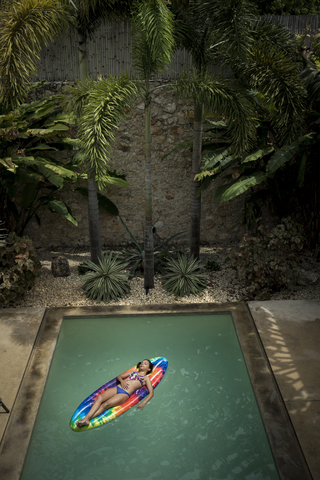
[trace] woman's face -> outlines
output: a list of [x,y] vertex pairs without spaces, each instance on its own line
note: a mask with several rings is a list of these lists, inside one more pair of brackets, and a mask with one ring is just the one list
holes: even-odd
[[149,371],[150,369],[149,361],[146,359],[142,361],[139,368],[144,371]]

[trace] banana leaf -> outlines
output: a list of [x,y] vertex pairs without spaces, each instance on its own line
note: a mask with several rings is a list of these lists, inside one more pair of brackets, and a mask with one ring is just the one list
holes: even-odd
[[[99,208],[104,211],[110,215],[116,216],[120,214],[119,213],[117,206],[108,198],[101,194],[101,193],[97,192],[98,202]],[[79,187],[74,190],[80,193],[80,194],[88,198],[88,189],[85,187]]]
[[73,216],[69,207],[61,200],[54,198],[48,202],[47,207],[53,212],[58,213],[62,215],[74,225],[77,226],[78,224],[76,220]]
[[214,201],[218,203],[219,202],[227,201],[232,199],[248,190],[251,187],[253,187],[264,181],[268,178],[267,174],[263,172],[257,172],[247,177],[241,177],[228,184],[218,188],[214,197]]

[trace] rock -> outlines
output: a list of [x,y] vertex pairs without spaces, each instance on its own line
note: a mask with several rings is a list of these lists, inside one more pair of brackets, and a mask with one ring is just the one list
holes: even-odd
[[171,104],[167,104],[163,106],[163,110],[167,113],[174,113],[176,109],[176,107],[175,103],[169,103]]
[[297,279],[297,284],[301,286],[314,285],[316,284],[319,278],[319,275],[316,273],[311,271],[307,271],[303,269],[301,269]]
[[58,256],[52,260],[51,269],[52,269],[52,273],[54,277],[65,277],[70,276],[70,270],[69,263],[67,258],[63,256]]

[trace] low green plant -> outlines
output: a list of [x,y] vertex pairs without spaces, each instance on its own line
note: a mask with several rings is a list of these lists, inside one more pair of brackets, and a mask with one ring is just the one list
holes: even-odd
[[0,303],[8,304],[15,301],[20,297],[28,290],[32,288],[41,268],[41,264],[38,259],[31,240],[27,237],[18,237],[15,233],[11,233],[6,237],[5,244],[0,244]]
[[118,260],[119,254],[113,255],[112,251],[110,254],[102,254],[102,258],[99,261],[99,266],[91,261],[87,261],[82,264],[82,268],[86,268],[88,270],[84,277],[85,282],[82,287],[85,293],[87,298],[101,302],[109,302],[112,300],[116,300],[126,294],[130,288],[128,279],[124,271],[129,264]]
[[294,222],[287,218],[269,232],[264,226],[258,227],[258,235],[254,237],[244,237],[237,250],[233,249],[227,257],[227,261],[237,272],[240,280],[244,281],[248,286],[249,291],[254,294],[258,293],[262,290],[273,291],[277,291],[290,283],[291,279],[299,273],[300,268],[296,255],[298,251],[302,250],[305,240],[301,225]]
[[[121,256],[127,261],[130,266],[130,270],[129,279],[134,277],[138,269],[143,272],[144,268],[145,253],[144,250],[144,243],[137,241],[124,222],[121,217],[119,217],[124,227],[132,241],[129,245],[122,250]],[[168,245],[172,242],[173,238],[177,237],[183,233],[182,232],[172,236],[165,240],[163,240],[156,234],[154,234],[154,272],[164,274],[167,261],[170,256],[175,255],[175,250]]]
[[83,263],[79,264],[77,268],[78,269],[78,273],[79,275],[83,275],[87,273],[92,269],[90,268],[86,265],[86,262]]
[[197,295],[207,287],[208,276],[204,271],[203,267],[199,260],[193,258],[193,256],[187,258],[185,254],[179,254],[177,259],[172,258],[168,259],[166,267],[166,272],[163,278],[163,286],[168,292],[178,297],[193,295]]

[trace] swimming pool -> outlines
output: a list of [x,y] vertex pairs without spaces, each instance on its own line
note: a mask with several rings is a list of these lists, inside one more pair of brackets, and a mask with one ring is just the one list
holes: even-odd
[[[190,310],[188,305],[188,310],[156,312],[132,312],[128,315],[118,315],[111,308],[105,317],[87,315],[83,317],[65,316],[63,321],[59,312],[51,312],[51,322],[44,322],[38,344],[42,354],[49,337],[59,335],[21,478],[23,480],[56,478],[60,480],[112,478],[116,480],[171,479],[192,480],[253,479],[308,478],[301,476],[286,476],[281,460],[286,458],[283,448],[287,441],[283,435],[289,433],[282,419],[276,418],[277,428],[274,436],[270,430],[272,422],[266,427],[271,438],[272,453],[250,380],[249,373],[259,391],[262,377],[270,374],[259,349],[258,343],[248,317],[241,326],[241,315],[234,311],[219,312],[216,308]],[[76,407],[86,396],[106,381],[132,366],[135,361],[159,355],[169,358],[169,367],[152,400],[143,411],[132,410],[107,425],[85,432],[75,433],[69,427],[69,420]],[[270,393],[263,384],[265,399],[273,395],[272,406],[265,409],[257,397],[264,418],[279,409],[274,384]],[[251,359],[245,358],[238,340],[242,338],[243,349],[251,351]],[[280,464],[275,448],[277,441],[281,447]],[[297,472],[297,457],[291,462]],[[39,366],[39,359],[35,359],[33,367]],[[290,467],[291,455],[286,460]],[[255,363],[257,368],[256,373],[252,367]]]

